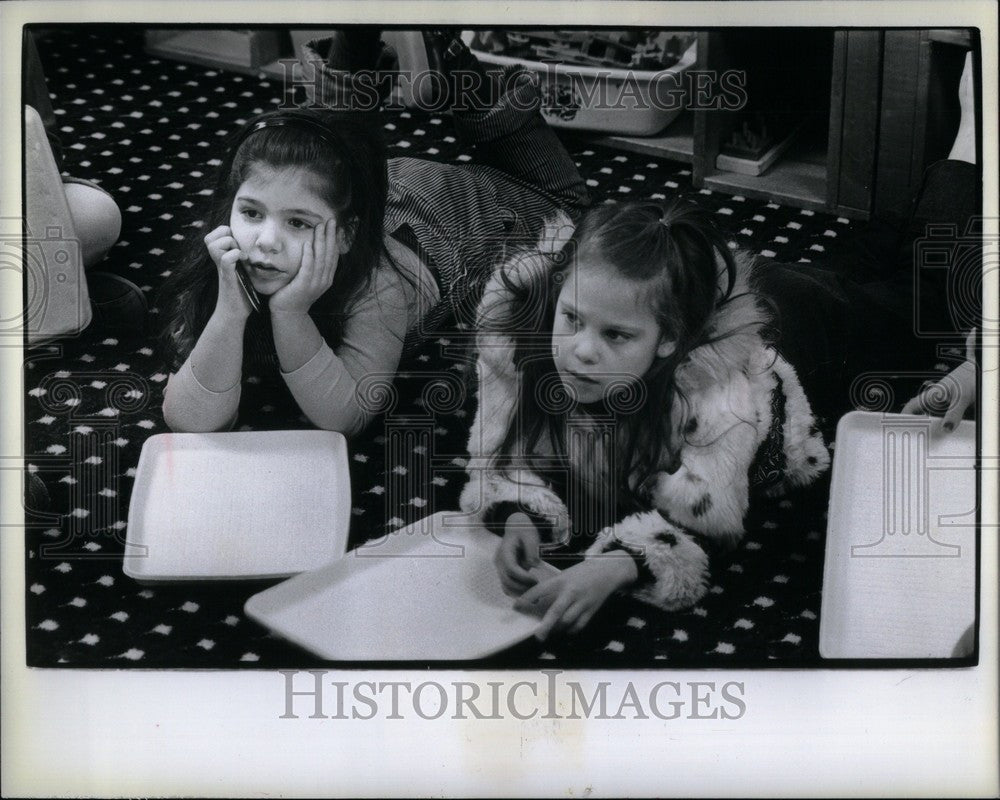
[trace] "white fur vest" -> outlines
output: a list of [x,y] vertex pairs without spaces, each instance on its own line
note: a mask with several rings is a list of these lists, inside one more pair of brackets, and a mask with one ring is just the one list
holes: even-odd
[[[646,568],[639,571],[651,577],[637,584],[634,594],[665,609],[683,608],[698,602],[707,589],[709,556],[702,544],[734,545],[742,536],[753,482],[772,495],[813,482],[829,465],[830,458],[794,369],[761,338],[768,317],[747,284],[752,262],[746,254],[737,254],[737,281],[729,300],[718,307],[708,331],[710,343],[694,349],[675,371],[675,385],[685,400],[663,411],[663,424],[670,427],[673,441],[681,443],[679,463],[664,452],[660,470],[649,476],[636,476],[631,485],[641,483],[650,510],[632,514],[600,532],[586,557],[597,557],[608,549],[625,548]],[[570,529],[566,502],[530,467],[499,470],[496,457],[514,419],[520,376],[514,362],[514,340],[508,332],[518,313],[513,294],[497,272],[488,283],[479,307],[477,340],[478,406],[469,441],[468,482],[461,495],[461,509],[482,519],[499,503],[513,503],[527,512],[550,519],[559,538]],[[515,286],[542,288],[551,264],[544,246],[539,252],[520,256],[500,268]]]

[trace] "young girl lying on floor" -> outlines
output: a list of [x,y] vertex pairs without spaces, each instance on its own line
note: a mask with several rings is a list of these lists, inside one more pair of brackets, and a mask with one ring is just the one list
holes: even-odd
[[[357,70],[373,67],[378,50],[378,31],[365,30],[350,43],[345,64],[318,55],[329,43],[311,43],[304,60],[328,75],[329,109],[277,111],[251,120],[242,128],[222,165],[204,238],[165,286],[163,346],[171,372],[163,403],[164,420],[175,431],[214,431],[232,427],[238,414],[242,382],[251,375],[284,385],[305,416],[317,427],[353,434],[361,430],[379,408],[365,397],[365,379],[386,380],[395,373],[407,337],[428,332],[428,310],[441,299],[457,295],[456,287],[482,286],[501,241],[534,239],[545,218],[560,209],[574,214],[588,203],[587,192],[573,162],[539,114],[538,90],[526,76],[511,76],[499,101],[487,109],[464,102],[453,111],[462,138],[474,146],[479,163],[456,167],[407,157],[388,160],[374,116],[350,109],[352,84],[336,66]],[[453,39],[444,60],[444,69],[479,70],[474,55]],[[239,273],[260,297],[260,311],[253,311]]]
[[[926,329],[960,343],[981,315],[980,260],[965,255],[950,269],[913,273],[920,240],[929,223],[950,223],[960,240],[972,236],[982,191],[975,159],[971,62],[968,58],[961,88],[963,119],[950,159],[931,165],[905,230],[872,259],[872,230],[865,233],[839,264],[811,267],[756,263],[745,253],[731,250],[709,219],[695,209],[643,203],[608,205],[588,211],[576,229],[555,227],[539,248],[510,261],[488,283],[478,314],[478,409],[469,439],[469,478],[460,506],[503,537],[496,559],[501,582],[521,610],[544,610],[540,639],[556,629],[580,630],[613,592],[629,586],[638,597],[669,610],[696,604],[707,589],[709,551],[739,541],[751,497],[762,492],[772,496],[813,481],[831,462],[811,408],[820,406],[832,422],[851,407],[853,381],[867,371],[886,373],[918,367],[929,351],[914,330],[914,299]],[[906,412],[930,410],[930,394],[945,395],[949,431],[975,395],[976,364],[967,362],[904,406]],[[586,554],[584,560],[541,582],[533,571],[542,541]],[[968,289],[956,299],[948,286]]]
[[[469,479],[460,504],[504,537],[496,561],[505,590],[520,595],[517,606],[548,608],[539,635],[557,626],[579,631],[612,592],[633,585],[638,596],[670,610],[694,604],[706,590],[709,547],[739,540],[751,493],[807,485],[828,467],[829,457],[794,369],[765,342],[768,317],[764,304],[748,286],[750,262],[744,253],[733,253],[705,215],[693,207],[632,203],[601,206],[588,213],[568,241],[510,261],[488,284],[480,308],[478,411],[470,433]],[[537,562],[542,530],[548,540],[587,550],[586,559],[539,584],[528,570]]]

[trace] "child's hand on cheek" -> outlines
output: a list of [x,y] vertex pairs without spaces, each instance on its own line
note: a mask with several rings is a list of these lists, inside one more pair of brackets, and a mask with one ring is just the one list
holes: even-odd
[[204,237],[204,242],[217,269],[219,280],[219,289],[216,307],[229,317],[243,318],[249,316],[251,308],[240,285],[239,280],[235,272],[238,263],[244,256],[229,227],[224,225],[216,228]]
[[522,595],[516,602],[514,608],[520,611],[533,612],[545,611],[541,624],[535,633],[536,638],[543,641],[555,630],[567,630],[571,633],[577,633],[588,624],[593,616],[613,592],[635,581],[637,577],[637,570],[630,557],[624,556],[607,555],[588,559],[565,570],[558,575],[537,584]]
[[311,241],[306,241],[303,247],[301,265],[298,272],[291,281],[272,295],[269,304],[271,312],[306,314],[314,302],[331,287],[335,276],[340,254],[337,239],[337,225],[334,218],[315,226]]

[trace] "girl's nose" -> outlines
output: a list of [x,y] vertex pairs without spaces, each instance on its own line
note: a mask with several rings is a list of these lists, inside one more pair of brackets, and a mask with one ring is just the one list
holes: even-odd
[[275,225],[268,220],[259,228],[256,243],[261,250],[272,252],[278,248],[279,243],[279,239]]
[[580,362],[588,365],[596,363],[598,356],[597,348],[591,336],[583,333],[577,336],[574,345],[574,354]]

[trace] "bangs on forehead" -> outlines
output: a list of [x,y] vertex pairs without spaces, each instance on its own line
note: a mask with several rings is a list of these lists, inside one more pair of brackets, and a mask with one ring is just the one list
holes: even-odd
[[331,202],[335,194],[333,182],[331,178],[322,174],[316,169],[303,166],[289,165],[275,165],[264,162],[257,162],[249,166],[245,181],[253,184],[289,183],[298,180],[312,199],[339,211]]
[[[234,190],[243,182],[258,179],[270,180],[274,173],[283,170],[299,171],[306,186],[317,196],[326,198],[328,203],[336,196],[339,201],[343,192],[332,182],[332,175],[340,172],[341,158],[330,145],[307,133],[293,127],[271,127],[257,131],[248,136],[238,147],[234,155],[229,180],[230,190]],[[340,206],[347,205],[341,201]]]
[[249,165],[245,181],[254,181],[269,182],[277,180],[283,180],[288,181],[296,179],[300,180],[309,191],[321,197],[328,193],[333,184],[330,177],[321,173],[317,168],[299,165],[283,165],[259,161]]
[[581,251],[564,272],[563,287],[567,284],[577,272],[593,275],[604,275],[611,281],[615,288],[625,293],[633,301],[636,308],[648,310],[656,317],[661,294],[665,289],[663,275],[647,278],[639,278],[625,274],[618,266],[597,254],[596,248],[589,248]]

